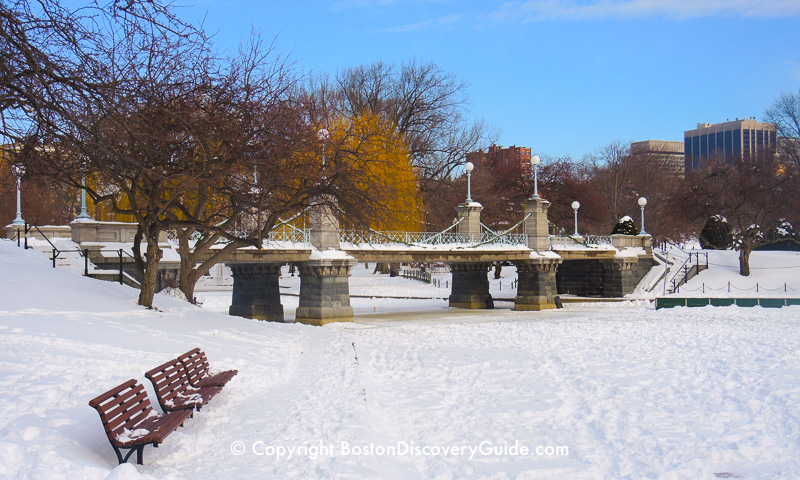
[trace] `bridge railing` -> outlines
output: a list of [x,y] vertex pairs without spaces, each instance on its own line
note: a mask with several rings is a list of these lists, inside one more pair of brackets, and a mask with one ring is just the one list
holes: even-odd
[[383,232],[341,231],[340,236],[340,242],[357,245],[362,244],[378,245],[401,244],[416,246],[447,245],[454,245],[459,244],[464,245],[491,244],[512,245],[527,245],[528,238],[526,234],[512,234],[498,235],[486,232],[479,234],[449,233],[435,232]]
[[550,238],[550,242],[551,248],[565,248],[578,246],[582,247],[591,246],[612,245],[612,237],[610,236],[593,235],[577,236],[551,235]]
[[297,228],[290,225],[284,225],[282,226],[270,231],[265,241],[272,242],[278,242],[301,243],[306,244],[310,243],[310,232],[307,230]]

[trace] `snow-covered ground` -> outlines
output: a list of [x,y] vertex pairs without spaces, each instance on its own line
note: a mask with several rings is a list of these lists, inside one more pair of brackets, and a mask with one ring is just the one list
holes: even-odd
[[[687,297],[783,297],[796,298],[800,297],[800,252],[755,251],[751,253],[750,261],[751,275],[747,277],[739,275],[738,253],[733,251],[719,251],[709,250],[704,252],[708,254],[709,269],[702,272],[679,289],[674,296]],[[701,256],[702,262],[706,260]]]
[[[155,312],[135,306],[135,289],[84,278],[66,270],[52,268],[47,256],[0,242],[0,477],[29,479],[240,478],[477,478],[630,479],[800,478],[800,340],[797,335],[800,307],[773,309],[727,307],[680,308],[655,311],[647,300],[608,304],[567,304],[563,310],[536,312],[448,310],[444,300],[354,299],[360,320],[321,327],[269,323],[224,316],[223,294],[198,308],[160,294]],[[237,368],[240,372],[219,395],[156,449],[145,448],[145,466],[117,465],[95,411],[87,405],[91,398],[132,377],[149,387],[144,371],[196,346],[202,347],[216,369]],[[446,297],[449,291],[409,280],[374,275],[366,269],[351,282],[353,294],[387,292],[394,295]],[[293,289],[291,276],[281,283]],[[784,266],[798,257],[784,257]]]

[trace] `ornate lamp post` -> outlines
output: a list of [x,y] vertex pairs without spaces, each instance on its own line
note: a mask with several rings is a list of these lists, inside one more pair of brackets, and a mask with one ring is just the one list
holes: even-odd
[[86,184],[85,179],[85,171],[82,176],[82,180],[81,199],[81,208],[80,213],[77,217],[77,219],[91,219],[87,212],[86,199],[86,192],[85,188]]
[[327,178],[326,177],[325,169],[326,167],[325,152],[325,143],[330,136],[329,130],[322,128],[318,130],[317,135],[318,139],[322,142],[322,169],[323,179]]
[[573,201],[571,205],[571,206],[574,211],[574,219],[575,227],[574,236],[579,236],[578,227],[578,210],[580,207],[580,203],[577,201]]
[[21,215],[21,177],[25,174],[26,170],[23,164],[17,163],[12,166],[12,171],[13,175],[17,178],[17,187],[16,196],[17,206],[16,217],[12,223],[12,225],[25,225],[26,223],[23,219]]
[[644,213],[645,207],[647,203],[647,199],[645,197],[641,197],[638,199],[638,203],[641,208],[641,229],[639,233],[639,235],[644,235],[646,234],[645,229],[645,220]]
[[474,167],[473,163],[469,162],[466,162],[465,167],[468,179],[468,189],[466,201],[467,204],[472,203],[471,194],[471,172],[473,171]]
[[534,168],[534,193],[533,198],[539,198],[538,189],[538,173],[539,165],[541,160],[538,155],[534,155],[531,159],[531,162]]

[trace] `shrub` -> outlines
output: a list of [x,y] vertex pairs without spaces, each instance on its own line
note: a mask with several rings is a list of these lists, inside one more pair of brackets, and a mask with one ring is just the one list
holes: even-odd
[[636,226],[631,217],[625,216],[620,219],[616,224],[613,229],[611,234],[638,235],[639,230]]
[[702,248],[707,249],[722,250],[730,248],[732,244],[732,230],[730,225],[725,218],[719,215],[714,215],[708,219],[701,232],[699,240]]

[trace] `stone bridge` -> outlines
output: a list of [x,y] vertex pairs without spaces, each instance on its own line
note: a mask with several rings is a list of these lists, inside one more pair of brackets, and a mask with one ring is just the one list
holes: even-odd
[[[489,231],[480,221],[481,205],[471,201],[458,206],[455,224],[444,232],[428,233],[378,232],[360,233],[339,231],[337,218],[329,207],[316,207],[310,211],[310,229],[282,237],[274,236],[264,249],[245,248],[234,251],[224,262],[232,269],[234,281],[230,315],[275,321],[285,321],[280,297],[279,280],[282,265],[289,263],[297,265],[301,278],[299,305],[295,316],[297,321],[316,325],[352,319],[348,282],[352,267],[358,262],[415,263],[445,263],[450,267],[453,277],[449,306],[461,308],[487,308],[491,298],[487,273],[495,261],[513,262],[518,272],[518,285],[514,305],[515,310],[539,310],[555,308],[555,296],[560,293],[612,297],[619,297],[631,292],[652,266],[650,235],[595,237],[550,236],[547,214],[550,203],[537,196],[529,199],[521,226],[522,234]],[[137,274],[131,258],[106,250],[110,244],[119,249],[131,242],[137,225],[114,222],[92,222],[73,222],[70,226],[52,227],[44,233],[50,236],[69,236],[89,252],[89,258],[100,269],[124,270],[131,275]],[[178,260],[164,258],[159,265],[159,274],[169,279],[177,276]],[[9,239],[16,233],[16,225],[6,228]]]
[[473,202],[458,205],[454,233],[356,234],[339,231],[337,218],[328,207],[319,207],[311,213],[308,247],[292,248],[281,242],[260,250],[252,248],[235,250],[225,262],[232,270],[234,281],[230,315],[284,322],[283,307],[280,300],[279,280],[282,264],[293,263],[298,266],[301,282],[299,304],[295,317],[298,322],[320,325],[335,321],[352,320],[348,281],[352,267],[359,262],[413,263],[447,263],[453,276],[449,305],[458,308],[485,309],[491,302],[487,272],[495,261],[513,262],[518,271],[518,285],[514,305],[515,310],[539,310],[555,308],[555,296],[560,293],[617,297],[631,292],[652,266],[652,253],[649,235],[583,238],[550,236],[547,218],[548,201],[535,196],[528,202],[522,227],[525,233],[520,235],[482,231],[480,219],[481,205]]

